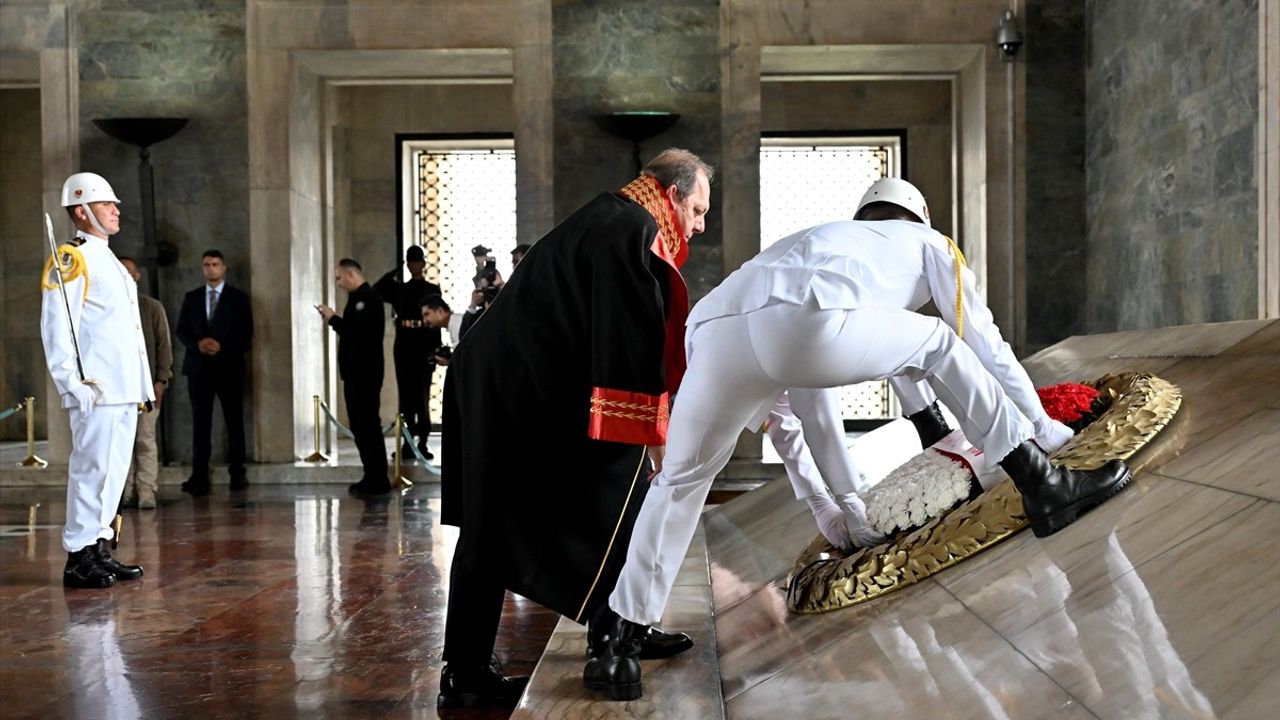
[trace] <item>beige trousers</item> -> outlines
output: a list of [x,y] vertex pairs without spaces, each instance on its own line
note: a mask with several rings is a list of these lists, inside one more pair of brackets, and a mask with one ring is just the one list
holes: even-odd
[[139,413],[131,463],[126,480],[124,492],[125,497],[146,494],[154,496],[158,488],[158,452],[156,434],[158,411]]

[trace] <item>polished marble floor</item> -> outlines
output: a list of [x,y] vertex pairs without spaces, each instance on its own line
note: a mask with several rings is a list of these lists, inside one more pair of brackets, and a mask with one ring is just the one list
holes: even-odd
[[[683,571],[665,624],[694,633],[697,651],[671,661],[646,661],[646,698],[633,703],[604,703],[581,690],[581,630],[518,598],[509,597],[499,651],[516,671],[531,671],[551,636],[531,692],[516,713],[521,718],[1004,718],[1280,718],[1280,321],[1257,321],[1074,338],[1046,350],[1025,363],[1036,384],[1091,379],[1110,371],[1151,370],[1182,387],[1185,403],[1172,424],[1133,460],[1135,484],[1063,532],[1042,540],[1025,531],[973,559],[902,591],[865,605],[816,616],[795,616],[786,611],[782,586],[797,552],[817,531],[783,478],[706,512],[701,536]],[[221,491],[200,501],[174,495],[155,513],[130,512],[119,555],[145,565],[148,577],[104,591],[63,591],[58,578],[64,557],[56,539],[63,503],[54,488],[0,489],[0,718],[433,718],[453,530],[439,526],[433,487],[424,485],[386,503],[367,504],[342,497],[340,485],[255,486],[243,498]],[[910,425],[900,421],[853,441],[867,474],[881,476],[918,449]]]
[[[449,568],[457,530],[439,525],[435,487],[423,486],[389,501],[368,503],[346,497],[341,486],[252,487],[248,493],[229,497],[225,488],[197,501],[166,487],[162,506],[154,511],[128,511],[118,558],[144,565],[146,577],[105,590],[63,590],[59,579],[65,556],[57,538],[64,511],[63,493],[50,488],[0,489],[0,691],[0,717],[146,720],[224,718],[434,718]],[[558,617],[520,598],[509,595],[498,650],[513,671],[531,672]],[[506,712],[449,714],[458,718],[506,718]]]
[[1183,387],[1184,403],[1178,418],[1133,461],[1135,484],[1067,529],[1042,541],[1025,531],[984,553],[917,585],[868,604],[821,615],[798,616],[787,613],[782,586],[796,553],[813,535],[812,522],[784,482],[770,484],[705,515],[723,692],[729,718],[811,717],[816,718],[1280,718],[1280,321],[1256,321],[1073,338],[1025,362],[1036,384],[1091,379],[1110,371],[1150,370]]

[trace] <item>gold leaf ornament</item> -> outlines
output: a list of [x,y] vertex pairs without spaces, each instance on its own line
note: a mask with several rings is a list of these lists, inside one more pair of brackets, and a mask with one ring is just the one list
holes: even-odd
[[[915,530],[895,536],[876,547],[856,550],[846,556],[819,534],[802,550],[787,578],[787,605],[794,613],[807,614],[826,612],[856,605],[906,587],[977,554],[1028,526],[1019,494],[1010,479],[972,500],[962,503]],[[1180,388],[1150,373],[1113,373],[1088,383],[1111,401],[1105,412],[1051,457],[1054,464],[1075,469],[1094,469],[1113,459],[1127,460],[1165,428],[1180,408],[1182,397]]]

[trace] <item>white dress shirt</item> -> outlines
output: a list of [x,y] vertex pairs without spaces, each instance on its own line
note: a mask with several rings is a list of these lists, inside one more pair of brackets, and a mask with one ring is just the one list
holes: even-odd
[[211,287],[206,284],[205,293],[205,300],[206,320],[211,319],[211,306],[212,294],[216,292],[219,302],[223,300],[222,293],[225,287],[225,280],[220,282],[216,285]]

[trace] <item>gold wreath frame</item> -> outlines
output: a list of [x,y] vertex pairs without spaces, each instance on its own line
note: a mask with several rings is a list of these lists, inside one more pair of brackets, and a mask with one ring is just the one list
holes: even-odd
[[[1010,479],[972,500],[964,503],[911,532],[899,534],[877,547],[858,550],[845,558],[819,534],[802,551],[787,578],[787,603],[790,610],[800,614],[815,614],[853,606],[909,586],[986,549],[1028,526],[1020,496]],[[1055,464],[1076,469],[1094,469],[1113,459],[1129,459],[1171,421],[1182,403],[1180,388],[1150,373],[1116,373],[1087,383],[1112,399],[1107,410],[1051,457]]]

